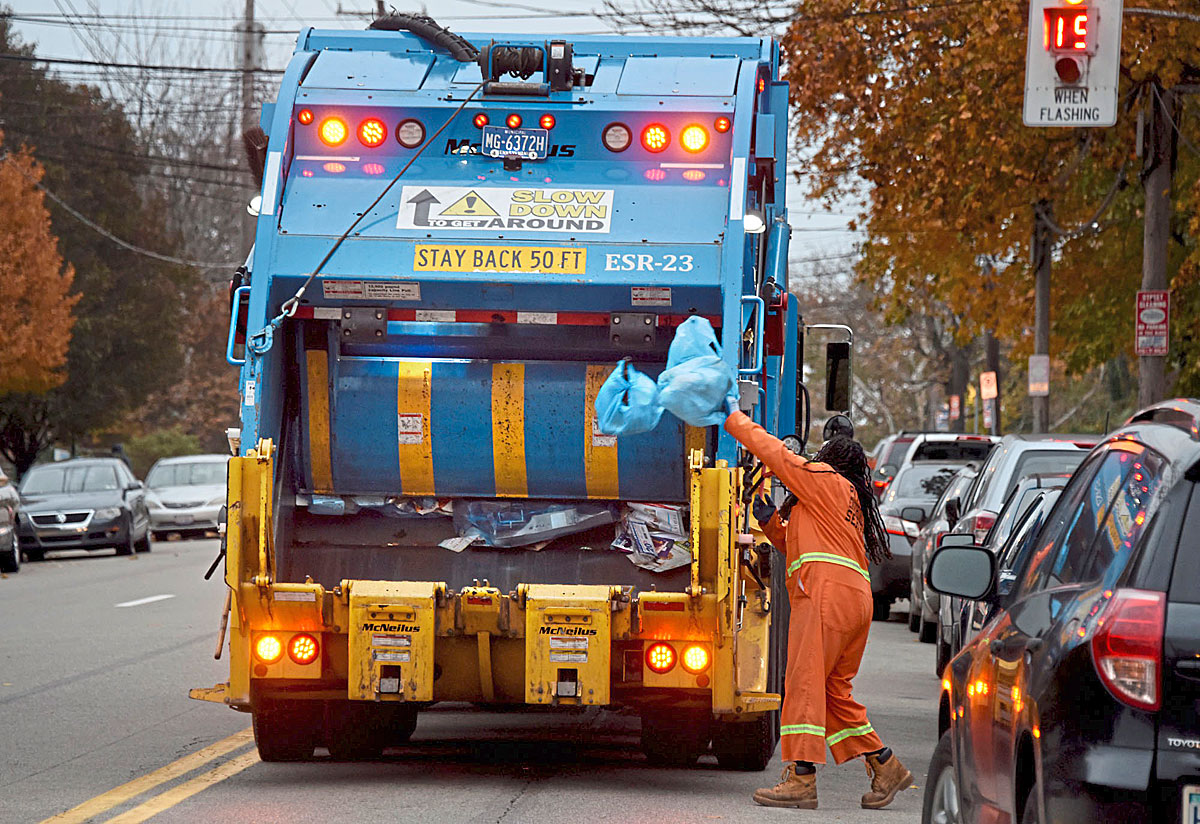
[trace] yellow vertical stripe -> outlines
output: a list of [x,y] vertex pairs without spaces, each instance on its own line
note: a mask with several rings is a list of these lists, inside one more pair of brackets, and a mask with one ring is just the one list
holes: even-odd
[[524,384],[525,366],[521,363],[494,363],[493,367],[491,401],[495,494],[499,497],[524,497],[528,496],[524,427]]
[[431,495],[435,494],[432,454],[432,439],[430,415],[431,405],[431,376],[432,364],[427,362],[400,361],[397,386],[398,430],[398,452],[402,492],[407,495]]
[[328,387],[328,353],[322,349],[306,350],[310,461],[314,493],[328,493],[333,491],[331,462],[330,431],[330,413]]
[[598,432],[595,408],[595,400],[600,388],[613,369],[607,365],[588,365],[586,376],[585,403],[584,459],[587,496],[594,499],[615,499],[619,497],[619,472],[617,438],[603,435]]

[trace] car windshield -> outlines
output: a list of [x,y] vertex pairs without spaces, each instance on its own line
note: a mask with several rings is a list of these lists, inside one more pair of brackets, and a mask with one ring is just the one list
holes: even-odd
[[901,471],[889,490],[890,500],[901,498],[918,498],[930,500],[936,500],[946,488],[960,467],[956,465],[933,464],[911,465]]
[[147,478],[147,486],[153,489],[182,486],[215,485],[223,485],[226,480],[226,464],[222,461],[196,461],[194,462],[182,462],[159,465],[153,468]]
[[1088,454],[1088,450],[1077,449],[1073,450],[1033,450],[1023,453],[1017,463],[1009,484],[1010,490],[1020,479],[1039,474],[1068,474],[1074,471]]
[[116,490],[120,488],[116,471],[112,466],[100,464],[99,465],[44,467],[33,468],[25,477],[21,486],[21,494],[47,494],[93,492]]

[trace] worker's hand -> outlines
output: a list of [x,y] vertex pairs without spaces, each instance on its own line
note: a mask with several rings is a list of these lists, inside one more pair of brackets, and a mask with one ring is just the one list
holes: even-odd
[[756,495],[752,503],[752,511],[759,524],[764,524],[770,521],[771,517],[775,514],[776,510],[775,505],[765,498]]

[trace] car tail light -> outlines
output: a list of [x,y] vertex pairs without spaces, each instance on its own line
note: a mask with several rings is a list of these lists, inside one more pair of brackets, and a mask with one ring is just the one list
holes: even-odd
[[413,119],[407,119],[398,124],[396,131],[396,138],[398,143],[405,148],[413,149],[419,146],[425,140],[425,130],[423,125],[420,121]]
[[314,115],[312,111],[308,109],[303,109],[298,112],[297,117],[300,124],[304,125],[308,125],[312,123],[314,118]]
[[920,526],[918,523],[911,521],[902,519],[905,535],[911,539],[915,539],[919,536],[920,530]]
[[259,637],[255,645],[255,653],[258,658],[265,663],[273,663],[279,660],[283,652],[283,647],[278,637],[273,635],[264,635]]
[[903,520],[897,516],[893,515],[884,515],[882,519],[886,530],[888,533],[902,536],[906,535]]
[[318,131],[319,138],[326,145],[332,147],[338,146],[346,141],[348,134],[348,129],[345,121],[337,117],[328,117],[321,122]]
[[988,534],[996,521],[996,515],[988,512],[982,512],[975,517],[972,532],[976,544],[982,546],[985,542]]
[[682,665],[685,670],[693,674],[697,674],[702,672],[709,667],[710,659],[709,652],[705,647],[697,645],[692,645],[685,648],[682,657]]
[[1166,595],[1162,592],[1128,589],[1118,589],[1099,618],[1091,642],[1093,662],[1100,679],[1115,698],[1135,708],[1153,711],[1161,706],[1162,645],[1165,626]]
[[715,130],[719,133],[727,133],[731,128],[732,124],[730,118],[722,116],[716,119],[714,125]]
[[670,644],[659,642],[652,645],[647,649],[645,656],[647,666],[655,673],[664,674],[668,672],[676,665],[676,651]]
[[542,129],[549,130],[553,129],[556,124],[556,121],[554,116],[550,114],[543,114],[539,120],[539,125]]
[[619,153],[623,151],[631,145],[632,141],[632,132],[625,124],[619,123],[613,123],[606,126],[602,134],[602,141],[608,150]]
[[482,112],[475,115],[473,119],[473,123],[475,127],[481,129],[489,124],[489,118],[487,114]]
[[685,150],[691,153],[697,153],[701,152],[708,146],[709,140],[708,132],[702,127],[698,125],[689,125],[683,129],[680,135],[680,143]]
[[660,124],[651,124],[644,129],[641,136],[641,141],[644,148],[648,151],[653,153],[657,153],[666,149],[670,142],[670,134],[666,127]]
[[516,129],[521,127],[523,121],[520,115],[515,113],[507,115],[506,124],[510,129]]
[[314,636],[307,634],[299,634],[294,636],[289,643],[288,648],[289,657],[297,664],[304,665],[311,663],[316,659],[319,653],[319,644]]

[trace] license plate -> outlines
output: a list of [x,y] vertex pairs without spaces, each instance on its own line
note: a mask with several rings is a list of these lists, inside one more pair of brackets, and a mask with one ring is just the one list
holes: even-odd
[[1200,786],[1194,785],[1184,785],[1182,793],[1182,819],[1183,824],[1200,824]]
[[542,129],[512,129],[485,125],[482,136],[482,146],[483,154],[496,158],[515,156],[525,159],[536,160],[545,159],[548,154],[549,145],[548,130]]
[[174,522],[181,525],[192,524],[194,521],[194,516],[187,514],[175,515]]

